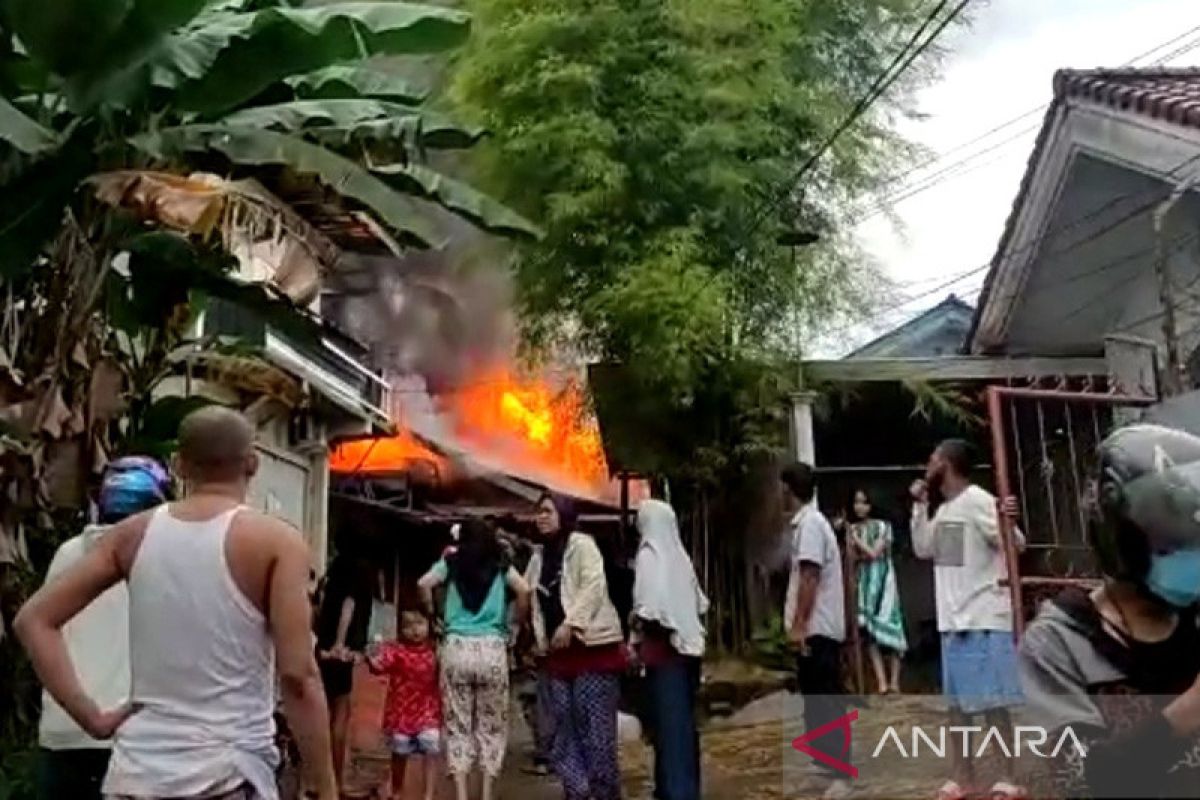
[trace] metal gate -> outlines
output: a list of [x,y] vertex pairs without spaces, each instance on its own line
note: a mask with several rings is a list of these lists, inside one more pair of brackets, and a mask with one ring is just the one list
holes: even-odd
[[1018,553],[1009,519],[1000,515],[1000,532],[1009,579],[1008,586],[1014,611],[1014,635],[1020,638],[1027,615],[1036,609],[1037,600],[1068,585],[1092,586],[1100,577],[1087,542],[1086,502],[1095,470],[1097,446],[1121,420],[1124,411],[1153,404],[1155,398],[1096,391],[1087,383],[1076,389],[1063,384],[1054,389],[988,386],[987,396],[997,497],[1018,497],[1021,509],[1021,527],[1026,539],[1025,553]]

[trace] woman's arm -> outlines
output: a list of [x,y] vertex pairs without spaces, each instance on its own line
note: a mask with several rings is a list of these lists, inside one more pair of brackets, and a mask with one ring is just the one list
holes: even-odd
[[858,553],[866,557],[870,556],[870,549],[862,539],[859,534],[861,528],[857,525],[849,526],[849,542],[851,547]]
[[531,601],[531,590],[529,585],[523,577],[513,567],[509,567],[505,577],[508,587],[514,593],[518,624],[523,625],[527,624],[529,617]]
[[881,522],[882,528],[882,532],[879,539],[876,544],[871,550],[871,558],[876,559],[881,558],[888,550],[892,543],[892,530],[891,525],[885,522]]
[[434,590],[444,583],[448,575],[448,569],[444,559],[438,561],[418,582],[418,588],[423,607],[431,617],[435,616],[436,610],[434,600]]
[[342,603],[334,641],[329,652],[333,658],[346,660],[346,640],[356,607],[356,600],[351,596],[347,596]]

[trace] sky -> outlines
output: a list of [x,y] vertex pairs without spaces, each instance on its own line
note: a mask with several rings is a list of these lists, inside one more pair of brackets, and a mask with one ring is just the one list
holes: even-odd
[[895,300],[884,302],[885,311],[870,322],[832,336],[813,355],[837,357],[938,303],[952,292],[974,303],[1011,207],[1043,117],[1040,110],[960,150],[956,148],[1050,101],[1053,71],[1060,68],[1116,67],[1177,37],[1184,37],[1136,62],[1140,67],[1166,55],[1169,66],[1200,65],[1200,5],[1191,0],[972,0],[970,25],[947,30],[940,42],[948,49],[940,77],[915,96],[919,119],[900,121],[900,133],[944,158],[886,190],[897,195],[920,189],[908,199],[893,201],[893,217],[865,212],[854,233],[859,244],[901,289]]

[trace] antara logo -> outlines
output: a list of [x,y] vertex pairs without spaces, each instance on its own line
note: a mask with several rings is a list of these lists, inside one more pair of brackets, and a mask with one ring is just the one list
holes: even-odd
[[[1053,740],[1045,728],[1038,726],[1017,726],[1008,732],[995,727],[969,726],[938,726],[932,734],[920,726],[911,726],[907,746],[896,726],[887,726],[871,754],[872,759],[880,757],[887,750],[893,750],[903,759],[918,758],[924,753],[939,758],[945,758],[954,736],[959,735],[962,756],[980,758],[994,747],[1009,757],[1019,758],[1026,752],[1042,758],[1056,758],[1067,747],[1071,747],[1081,757],[1086,757],[1087,749],[1068,725]],[[849,757],[852,739],[851,725],[860,715],[855,710],[805,733],[792,741],[792,748],[811,757],[817,761],[852,778],[860,776],[858,768],[844,759]],[[814,747],[813,742],[831,733],[841,732],[840,758]],[[982,735],[977,748],[971,749],[971,734]]]
[[851,723],[858,719],[858,710],[853,710],[847,714],[807,732],[793,740],[792,745],[793,749],[806,754],[818,761],[853,778],[858,777],[858,769],[849,763],[826,753],[811,746],[811,742],[833,731],[841,730],[842,734],[842,743],[841,754],[844,759],[850,753],[851,739]]
[[[1046,729],[1039,726],[1018,726],[1007,732],[995,727],[969,726],[938,727],[936,736],[932,737],[920,726],[912,726],[910,733],[910,749],[906,751],[902,738],[894,726],[888,726],[873,751],[872,758],[877,758],[890,742],[902,758],[915,758],[920,755],[922,742],[931,755],[944,759],[947,751],[947,733],[961,735],[961,756],[980,758],[993,747],[999,749],[1008,758],[1019,758],[1027,751],[1038,757],[1056,758],[1068,744],[1082,757],[1086,757],[1086,749],[1069,726],[1063,728],[1049,753],[1042,750],[1051,739]],[[982,739],[972,755],[970,744],[972,733],[984,735]]]

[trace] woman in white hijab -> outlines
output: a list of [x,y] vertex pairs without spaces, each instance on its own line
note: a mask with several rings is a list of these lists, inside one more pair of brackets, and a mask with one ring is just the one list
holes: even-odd
[[641,540],[637,556],[633,614],[640,658],[646,669],[655,759],[655,797],[659,800],[700,800],[700,756],[698,735],[693,708],[700,677],[700,661],[705,649],[705,630],[702,618],[709,604],[696,578],[693,565],[681,541],[675,513],[666,502],[647,499],[639,508],[637,519]]

